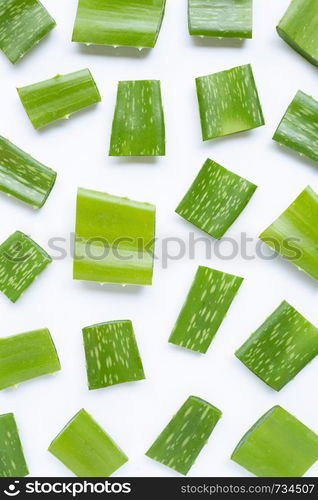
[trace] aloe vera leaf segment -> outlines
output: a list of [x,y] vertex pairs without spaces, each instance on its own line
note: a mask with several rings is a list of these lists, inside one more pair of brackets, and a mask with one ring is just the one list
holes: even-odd
[[29,474],[28,467],[24,455],[15,418],[13,413],[8,413],[0,415],[0,445],[1,449],[0,464],[0,477],[24,477]]

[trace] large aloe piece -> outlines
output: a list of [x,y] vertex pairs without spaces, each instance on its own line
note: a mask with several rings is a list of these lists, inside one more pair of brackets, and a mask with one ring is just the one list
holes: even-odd
[[286,12],[277,27],[277,32],[282,39],[311,63],[318,66],[318,32],[317,28],[318,22],[318,17],[317,0],[292,0]]
[[3,338],[0,338],[0,390],[18,385],[22,382],[41,376],[55,373],[61,369],[59,359],[52,339],[48,329],[42,329]]
[[118,87],[117,99],[112,128],[109,156],[161,156],[165,155],[165,127],[163,110],[161,96],[160,81],[154,80],[141,80],[137,81],[123,81],[119,82]]
[[318,459],[318,436],[291,414],[279,406],[274,406],[255,423],[243,437],[235,449],[231,457],[236,462],[255,475],[262,477],[301,477]]
[[223,38],[252,38],[253,8],[253,0],[188,0],[188,13],[189,31],[190,35],[199,36],[203,36]]
[[6,139],[0,136],[0,190],[9,195],[13,196],[37,209],[42,207],[46,201],[54,185],[56,178],[56,172],[42,164],[23,151]]
[[238,359],[240,359],[247,367],[267,384],[278,392],[281,389],[303,369],[318,353],[318,329],[313,325],[288,303],[284,301],[280,305],[235,353]]
[[50,444],[49,451],[57,458],[78,477],[108,477],[120,467],[129,460],[126,456],[110,437],[88,413],[83,409],[81,409]]
[[113,321],[90,326],[83,329],[83,336],[85,352],[88,383],[90,390],[106,387],[117,384],[140,380],[145,378],[143,367],[131,321],[126,320],[122,321]]
[[208,349],[221,324],[229,309],[231,304],[243,281],[243,278],[205,267],[199,266],[185,302],[180,312],[179,316],[169,339],[169,342],[204,354]]
[[212,160],[207,159],[188,191],[176,209],[176,213],[199,228],[215,238],[220,239],[226,232],[243,210],[251,198],[257,187],[256,185],[226,169]]
[[203,447],[207,444],[209,438],[214,428],[222,415],[221,411],[206,401],[194,396],[190,396],[185,402],[159,436],[147,452],[147,456],[175,470],[181,474],[186,475],[196,460]]
[[153,269],[155,227],[155,209],[153,205],[115,196],[105,193],[79,188],[77,198],[75,238],[75,249],[73,273],[74,279],[112,283],[143,285],[151,285],[152,281]]
[[64,75],[57,75],[53,78],[23,87],[17,89],[20,99],[31,122],[35,129],[39,129],[44,127],[51,123],[61,119],[68,119],[70,115],[101,101],[100,95],[95,82],[89,70],[86,69]]
[[318,280],[318,255],[317,251],[318,245],[318,230],[317,226],[318,214],[318,196],[309,185],[300,194],[292,204],[260,235],[260,239],[303,271],[310,275],[314,279]]
[[79,0],[77,13],[72,38],[73,42],[79,42],[89,44],[93,44],[117,46],[128,46],[140,48],[153,48],[156,43],[163,19],[166,0]]
[[255,128],[264,125],[264,120],[251,66],[245,65],[232,68],[232,69],[201,77],[196,78],[196,84],[202,131],[202,137],[204,141]]
[[5,242],[0,245],[0,291],[6,295],[12,302],[16,302],[19,298],[38,276],[52,261],[51,257],[41,247],[25,234],[19,231],[15,231]]
[[318,161],[318,144],[317,140],[318,132],[318,102],[311,97],[300,91],[298,91],[283,117],[273,137],[273,139],[279,143],[291,148],[315,161]]
[[15,63],[20,60],[23,56],[54,28],[56,24],[54,20],[43,6],[38,0],[0,0],[0,48],[6,55],[11,62]]
[[18,430],[13,413],[8,413],[0,415],[0,447],[1,451],[0,462],[0,477],[24,477],[29,474],[28,468],[25,459],[22,446],[20,439]]

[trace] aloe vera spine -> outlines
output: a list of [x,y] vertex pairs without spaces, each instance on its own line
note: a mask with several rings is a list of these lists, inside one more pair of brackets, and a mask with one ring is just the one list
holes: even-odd
[[73,114],[85,108],[98,103],[101,99],[97,86],[89,70],[84,69],[65,75],[57,75],[50,79],[22,87],[17,89],[20,99],[31,122],[35,129],[40,129],[58,120],[67,119]]
[[0,415],[0,445],[1,449],[0,464],[0,477],[24,477],[29,474],[28,467],[24,455],[15,418],[13,413],[8,413]]

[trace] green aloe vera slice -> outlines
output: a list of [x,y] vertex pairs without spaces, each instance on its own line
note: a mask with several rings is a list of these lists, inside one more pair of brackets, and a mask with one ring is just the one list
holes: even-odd
[[206,353],[221,324],[229,309],[243,281],[243,278],[205,267],[199,266],[185,302],[180,312],[179,316],[169,339],[170,343],[202,353]]
[[232,459],[250,472],[261,477],[301,477],[318,459],[318,436],[291,414],[279,406],[275,406],[263,415],[243,437],[235,449],[231,457]]
[[56,178],[56,172],[42,164],[23,151],[6,139],[0,136],[0,190],[9,195],[13,196],[37,209],[42,207],[46,201],[54,185]]
[[25,459],[22,446],[20,439],[18,430],[13,413],[8,413],[0,415],[0,446],[1,450],[0,463],[0,477],[26,477],[29,473]]
[[140,48],[152,48],[155,46],[162,22],[165,8],[165,0],[79,0],[77,13],[73,32],[72,41],[81,43],[117,46],[128,46]]
[[212,160],[207,159],[188,191],[176,209],[176,213],[216,239],[220,239],[234,222],[246,206],[257,188],[254,184],[226,169]]
[[264,120],[251,66],[249,65],[244,65],[214,74],[196,78],[196,84],[200,115],[202,132],[202,137],[204,141],[223,136],[252,129],[264,125]]
[[14,65],[18,61],[33,47],[53,29],[56,25],[54,20],[43,6],[38,0],[0,0],[0,48]]
[[19,231],[15,231],[5,242],[0,245],[0,291],[6,295],[12,302],[16,302],[25,291],[39,275],[52,261],[51,257],[36,243],[30,237]]
[[115,196],[105,193],[79,188],[77,198],[75,238],[75,250],[73,272],[74,279],[80,280],[97,281],[103,283],[113,283],[143,285],[152,285],[154,250],[155,226],[155,206],[153,205]]
[[291,148],[315,161],[318,161],[318,144],[317,140],[318,132],[318,102],[311,97],[300,91],[298,91],[295,97],[289,106],[278,127],[273,137],[274,140],[281,144]]
[[317,28],[318,20],[317,0],[292,0],[286,12],[276,28],[279,35],[284,41],[305,58],[314,65],[318,66],[318,32]]
[[305,272],[314,279],[318,280],[318,255],[317,251],[318,245],[318,229],[317,225],[318,215],[318,196],[309,185],[307,186],[290,206],[260,235],[260,239],[277,252],[294,264],[296,267]]
[[173,469],[181,474],[186,475],[193,465],[202,449],[207,443],[210,436],[214,428],[222,415],[221,411],[206,401],[194,396],[190,396],[185,402],[162,432],[154,443],[146,453],[147,456]]
[[302,370],[318,353],[318,329],[313,325],[288,303],[284,300],[280,305],[235,353],[238,359],[243,363],[256,375],[276,391],[280,390]]
[[61,369],[59,359],[52,339],[48,329],[42,329],[3,338],[0,338],[0,390],[18,385],[22,382],[45,375],[55,373]]
[[165,126],[161,95],[160,81],[154,80],[140,80],[138,81],[123,81],[119,82],[118,87],[117,99],[112,128],[109,156],[165,156]]
[[68,119],[70,115],[101,101],[100,95],[95,82],[89,70],[85,69],[64,75],[57,75],[53,78],[23,87],[17,89],[20,99],[31,122],[35,129],[43,128],[49,124],[61,119]]
[[253,8],[253,0],[188,0],[188,11],[189,31],[190,35],[197,36],[201,36],[225,38],[252,38]]
[[51,443],[48,450],[78,477],[108,477],[129,460],[126,456],[110,437],[88,413],[83,409],[81,409]]
[[141,380],[145,378],[143,367],[138,348],[131,321],[127,320],[121,321],[113,321],[90,326],[83,329],[83,336],[85,352],[88,383],[90,390],[97,389],[127,382],[136,381]]

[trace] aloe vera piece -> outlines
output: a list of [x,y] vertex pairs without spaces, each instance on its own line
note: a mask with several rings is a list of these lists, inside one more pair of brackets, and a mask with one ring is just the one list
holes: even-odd
[[169,339],[170,343],[202,353],[206,353],[221,324],[229,309],[243,281],[243,278],[205,267],[199,266],[190,289],[187,297]]
[[110,437],[89,414],[83,409],[81,409],[50,444],[48,450],[78,477],[107,477],[114,473],[121,466],[129,460],[126,456]]
[[200,115],[202,132],[202,137],[204,141],[223,136],[252,129],[264,125],[264,119],[252,70],[251,65],[245,65],[232,68],[228,70],[205,76],[196,78],[196,84]]
[[25,291],[33,282],[38,276],[52,261],[51,257],[41,247],[25,234],[19,231],[15,231],[5,242],[0,245],[0,291],[6,295],[12,302],[16,302]]
[[68,119],[70,115],[101,101],[101,98],[95,82],[89,70],[85,69],[64,75],[57,75],[53,78],[23,87],[17,89],[20,99],[31,122],[35,129],[43,128],[49,124],[61,119]]
[[317,141],[318,129],[318,102],[311,97],[300,91],[298,91],[295,97],[289,106],[280,123],[273,137],[274,140],[281,144],[293,149],[317,162],[318,160],[318,145]]
[[152,285],[154,249],[155,225],[155,206],[153,205],[115,196],[105,193],[79,188],[77,198],[75,238],[75,250],[73,272],[74,279],[112,283],[143,285]]
[[173,469],[181,474],[186,475],[193,465],[202,449],[207,443],[210,436],[214,428],[222,415],[221,411],[206,401],[194,396],[190,396],[181,407],[147,452],[147,456]]
[[61,369],[59,359],[52,339],[48,329],[42,329],[3,338],[0,338],[0,390],[17,385],[25,381],[45,375],[55,373]]
[[13,413],[9,413],[0,415],[0,446],[1,450],[0,463],[0,477],[26,477],[29,473],[20,439],[19,434],[14,415]]
[[90,390],[97,389],[127,382],[136,381],[141,380],[145,378],[143,367],[138,348],[131,321],[127,320],[121,321],[113,321],[90,326],[83,329],[83,336],[86,361],[88,384]]
[[195,36],[201,36],[225,38],[252,38],[253,8],[253,0],[188,0],[188,14],[189,34]]
[[296,51],[313,64],[318,66],[318,33],[317,29],[318,17],[317,3],[316,0],[292,0],[286,12],[276,28],[279,35],[282,39]]
[[254,184],[226,169],[212,160],[207,159],[188,191],[176,209],[176,213],[216,239],[220,239],[234,222],[248,203],[257,188]]
[[16,63],[33,47],[41,41],[56,25],[54,20],[43,6],[38,0],[0,0],[0,48],[12,63]]
[[112,128],[109,156],[165,156],[165,126],[161,95],[160,81],[154,80],[140,80],[138,81],[122,81],[118,83],[118,88],[117,99]]
[[54,185],[56,178],[56,172],[42,164],[23,151],[6,139],[0,136],[0,190],[7,194],[15,197],[22,201],[31,205],[35,208],[41,208],[46,201]]
[[280,305],[235,353],[238,359],[243,363],[256,375],[276,391],[280,390],[302,370],[318,353],[318,329],[307,320],[295,309],[284,300]]
[[258,420],[244,436],[238,444],[233,453],[231,459],[239,464],[249,471],[257,476],[264,477],[301,477],[318,459],[318,436],[295,417],[279,406],[274,406]]
[[128,46],[140,48],[152,48],[155,46],[160,30],[164,14],[166,0],[79,0],[77,13],[73,32],[72,41],[81,43],[117,46]]
[[318,255],[317,251],[318,245],[318,231],[317,227],[318,213],[318,196],[309,185],[307,186],[290,206],[260,235],[260,239],[277,252],[294,264],[296,267],[305,272],[314,279],[318,280]]

